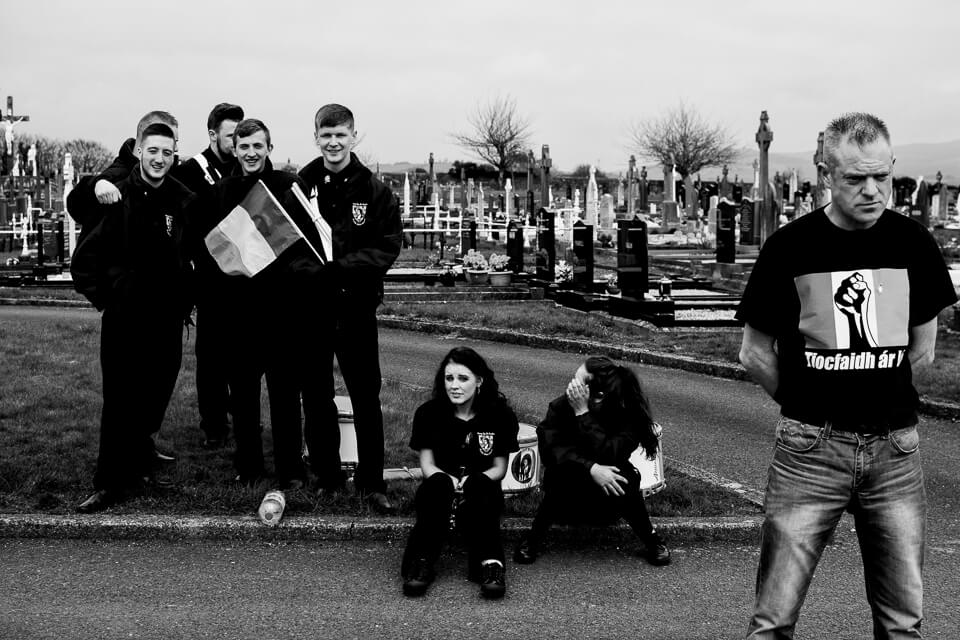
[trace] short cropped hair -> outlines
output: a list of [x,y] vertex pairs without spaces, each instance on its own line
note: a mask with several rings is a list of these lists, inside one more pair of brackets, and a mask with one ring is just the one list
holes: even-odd
[[345,125],[352,129],[355,125],[355,121],[353,113],[346,107],[342,105],[332,103],[320,107],[316,113],[315,118],[315,129],[318,130],[322,127],[333,127]]
[[217,131],[223,121],[228,120],[239,122],[244,119],[244,112],[241,106],[229,103],[218,103],[211,111],[207,119],[208,130]]
[[155,122],[148,125],[142,131],[138,140],[138,144],[141,144],[147,137],[157,135],[172,138],[175,142],[176,138],[172,128],[161,122]]
[[[144,130],[150,125],[154,123],[161,123],[166,125],[170,129],[172,134],[174,129],[178,129],[179,125],[177,120],[170,112],[156,110],[158,111],[150,111],[141,118],[137,126],[137,141],[142,140]],[[173,139],[177,140],[175,134]]]
[[842,114],[830,122],[824,132],[824,159],[828,171],[832,171],[837,165],[836,151],[841,143],[848,138],[859,146],[872,143],[881,138],[889,144],[890,136],[886,124],[879,118],[869,113],[857,112]]
[[271,145],[271,138],[269,129],[260,119],[249,118],[241,121],[234,130],[233,137],[235,143],[239,138],[251,136],[259,131],[264,131],[267,145]]

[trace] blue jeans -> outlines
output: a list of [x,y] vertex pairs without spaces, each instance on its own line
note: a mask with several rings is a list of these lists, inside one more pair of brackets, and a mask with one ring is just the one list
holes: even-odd
[[864,568],[867,597],[872,610],[874,638],[919,638],[922,618],[922,573],[925,545],[925,522],[926,502],[916,426],[880,435],[866,435],[832,430],[829,424],[821,428],[781,416],[776,433],[776,450],[768,475],[754,613],[748,629],[748,638],[792,638],[800,610],[822,551],[845,510],[854,515]]

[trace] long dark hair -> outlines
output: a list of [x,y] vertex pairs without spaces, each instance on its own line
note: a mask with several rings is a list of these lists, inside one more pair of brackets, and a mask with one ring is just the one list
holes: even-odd
[[446,366],[451,363],[462,365],[468,369],[476,376],[482,379],[482,386],[477,388],[472,405],[473,411],[478,414],[483,413],[498,406],[506,404],[506,399],[499,389],[499,385],[492,370],[483,358],[474,350],[468,347],[456,347],[448,352],[441,362],[435,374],[432,394],[432,398],[452,410],[452,406],[446,393],[444,379]]
[[591,396],[602,393],[604,399],[597,411],[601,420],[619,421],[628,420],[638,422],[640,443],[649,457],[655,456],[659,446],[659,439],[655,431],[649,402],[641,387],[639,379],[633,370],[617,363],[605,356],[590,356],[584,363],[586,371],[592,375],[589,385]]

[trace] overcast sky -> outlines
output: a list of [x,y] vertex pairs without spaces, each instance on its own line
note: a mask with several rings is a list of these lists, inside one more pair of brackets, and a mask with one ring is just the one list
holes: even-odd
[[565,2],[526,1],[318,1],[314,2],[169,0],[163,2],[40,0],[4,3],[0,33],[0,99],[13,94],[15,111],[32,116],[18,131],[62,138],[98,139],[112,149],[133,134],[137,118],[150,109],[168,109],[180,119],[180,152],[191,155],[206,145],[206,115],[217,101],[237,102],[272,128],[275,159],[304,163],[315,155],[311,122],[317,106],[336,101],[355,110],[364,156],[382,162],[424,162],[431,150],[438,160],[468,157],[451,142],[450,133],[464,129],[468,113],[497,95],[512,96],[532,124],[532,148],[549,143],[555,167],[568,170],[589,162],[610,173],[626,168],[630,124],[684,101],[713,121],[725,124],[740,144],[753,146],[761,109],[769,111],[774,152],[813,150],[817,133],[833,115],[852,110],[873,111],[888,121],[895,144],[960,140],[960,4],[948,1],[894,1],[720,2],[709,0]]

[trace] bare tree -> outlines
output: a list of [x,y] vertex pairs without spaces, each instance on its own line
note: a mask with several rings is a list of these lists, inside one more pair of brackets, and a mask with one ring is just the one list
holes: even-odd
[[84,139],[75,139],[64,143],[62,149],[64,153],[68,152],[72,153],[72,161],[76,171],[82,174],[91,174],[96,173],[107,167],[115,155],[102,144],[98,142]]
[[485,104],[478,104],[475,112],[467,117],[471,128],[470,132],[451,134],[457,144],[493,166],[498,170],[500,184],[503,184],[505,176],[524,154],[529,136],[529,121],[518,113],[515,99],[509,96],[498,97]]
[[675,165],[676,171],[684,177],[694,174],[704,167],[717,167],[735,161],[737,150],[729,133],[722,125],[708,123],[696,109],[681,103],[676,107],[670,109],[660,118],[641,121],[634,126],[631,133],[632,147],[641,155],[656,160],[665,165]]

